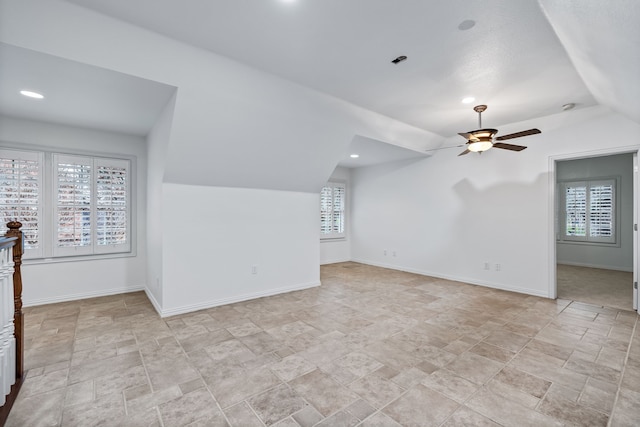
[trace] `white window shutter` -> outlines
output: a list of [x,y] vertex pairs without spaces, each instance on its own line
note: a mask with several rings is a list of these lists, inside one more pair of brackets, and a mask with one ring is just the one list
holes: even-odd
[[321,192],[320,202],[321,206],[320,213],[321,217],[320,218],[321,223],[320,227],[322,235],[326,235],[331,233],[332,229],[332,187],[324,187]]
[[329,182],[322,190],[320,196],[320,231],[321,239],[328,239],[341,238],[345,236],[345,221],[346,199],[346,186],[342,183]]
[[615,191],[616,182],[615,178],[606,180],[578,182],[563,182],[564,212],[564,231],[562,241],[580,241],[596,243],[616,243],[616,232],[615,228],[616,216]]
[[131,196],[132,160],[0,148],[0,221],[2,225],[14,220],[21,222],[24,239],[24,258],[43,258],[130,252],[132,248],[132,209]]
[[54,154],[53,159],[54,187],[54,204],[55,208],[54,225],[54,246],[53,250],[54,256],[63,256],[91,254],[93,245],[92,224],[94,217],[92,206],[93,182],[93,159],[88,157]]
[[332,232],[336,234],[344,234],[345,210],[345,188],[343,187],[337,186],[333,188],[333,202],[332,217],[333,223]]
[[95,159],[95,166],[96,173],[95,182],[95,204],[96,220],[95,224],[96,234],[96,253],[119,252],[130,250],[130,186],[129,161],[112,159]]
[[43,226],[43,191],[42,187],[43,153],[26,151],[1,149],[0,154],[0,226],[5,227],[8,221],[21,221],[24,240],[24,259],[42,257],[44,244],[42,232]]
[[596,241],[604,243],[615,243],[615,180],[607,180],[603,181],[591,182],[589,189],[589,240]]
[[582,183],[573,183],[565,185],[565,207],[566,211],[565,236],[578,237],[586,237],[587,215],[586,207],[587,189],[586,184]]

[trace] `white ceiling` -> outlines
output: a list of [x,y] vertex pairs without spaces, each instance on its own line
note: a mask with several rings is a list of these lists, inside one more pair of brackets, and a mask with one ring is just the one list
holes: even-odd
[[[559,112],[563,103],[574,102],[580,107],[594,105],[595,100],[580,77],[538,3],[534,1],[499,1],[449,0],[445,2],[418,0],[301,0],[285,2],[281,0],[192,0],[187,4],[171,0],[68,0],[75,3],[229,57],[388,116],[446,137],[476,128],[476,116],[471,107],[461,104],[460,100],[469,94],[490,107],[485,118],[488,125],[497,126]],[[464,20],[476,20],[476,25],[466,32],[457,28]],[[409,58],[396,66],[390,62],[400,54]]]
[[[562,104],[575,102],[577,109],[601,103],[640,122],[640,25],[640,1],[618,0],[607,2],[576,0],[451,0],[444,2],[420,0],[260,0],[191,0],[187,3],[169,0],[66,0],[73,3],[214,52],[445,137],[477,128],[477,115],[472,110],[473,105],[483,103],[490,105],[482,120],[486,127],[497,127],[560,112]],[[125,129],[130,133],[145,134],[173,88],[83,65],[61,60],[5,46],[0,51],[1,92],[0,113],[41,115],[36,119],[64,121],[63,113],[83,118],[85,125]],[[65,90],[66,100],[49,111],[19,106],[25,100],[9,101],[6,86],[29,76],[49,90]],[[464,32],[458,28],[464,20],[475,20],[476,25]],[[402,54],[409,59],[395,66],[389,61]],[[459,101],[470,94],[477,100],[466,106]],[[75,87],[77,96],[68,95]],[[76,82],[86,84],[77,90]]]
[[[427,157],[430,153],[416,151],[411,149],[390,144],[377,140],[358,135],[356,135],[353,139],[342,161],[338,165],[348,168],[352,168],[376,165],[377,164],[417,158],[422,158]],[[353,154],[360,156],[356,158],[350,157]]]
[[[167,85],[116,72],[5,44],[0,42],[0,114],[8,116],[110,131],[134,135],[145,136],[154,124],[158,116],[176,89]],[[19,90],[30,90],[43,94],[46,98],[39,100],[25,97],[20,94]]]

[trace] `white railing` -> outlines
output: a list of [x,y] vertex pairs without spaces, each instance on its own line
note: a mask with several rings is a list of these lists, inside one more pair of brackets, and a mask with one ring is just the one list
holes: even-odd
[[16,345],[14,319],[14,287],[13,280],[14,266],[12,253],[14,248],[3,246],[0,250],[0,357],[0,406],[4,405],[6,397],[11,391],[11,387],[16,381]]

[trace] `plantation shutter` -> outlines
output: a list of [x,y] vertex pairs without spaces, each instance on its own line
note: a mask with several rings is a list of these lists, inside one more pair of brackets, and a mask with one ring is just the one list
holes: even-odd
[[22,223],[23,243],[25,252],[23,257],[28,258],[42,257],[43,252],[43,238],[42,234],[43,208],[42,174],[43,166],[43,153],[1,149],[0,154],[0,222],[3,227],[10,221],[18,221]]
[[614,180],[607,181],[591,182],[589,189],[589,234],[590,240],[611,243],[615,242],[614,227]]
[[582,182],[567,182],[563,184],[565,214],[563,240],[568,241],[582,241],[598,243],[616,243],[615,220],[616,216],[615,209],[615,179],[605,180]]
[[565,230],[565,235],[575,237],[586,237],[587,215],[586,205],[587,191],[586,183],[573,183],[566,185],[565,190],[566,225]]
[[333,222],[332,227],[332,232],[335,234],[344,234],[344,225],[345,220],[344,216],[345,210],[345,188],[342,186],[334,186],[333,189],[333,203],[332,218]]
[[320,231],[322,239],[339,238],[344,237],[345,229],[345,216],[346,194],[345,184],[339,183],[330,183],[322,189],[320,196]]
[[79,255],[92,253],[92,224],[93,160],[87,157],[54,154],[53,158],[55,194],[55,219],[54,230],[55,234],[54,245],[54,255]]
[[321,192],[321,227],[320,225],[321,234],[324,235],[330,234],[332,230],[332,187],[324,187]]
[[125,252],[130,250],[130,162],[125,160],[54,154],[53,159],[55,193],[54,256],[63,256]]
[[129,167],[129,162],[124,160],[104,159],[95,159],[96,171],[96,242],[97,246],[94,250],[98,253],[110,252],[114,250],[121,251],[130,247],[129,236]]

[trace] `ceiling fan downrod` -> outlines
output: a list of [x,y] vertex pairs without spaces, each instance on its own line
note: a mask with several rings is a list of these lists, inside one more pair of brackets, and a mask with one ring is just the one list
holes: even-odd
[[474,111],[476,111],[477,112],[479,116],[478,121],[478,128],[481,129],[482,129],[482,123],[481,114],[487,109],[487,105],[478,105],[474,107]]

